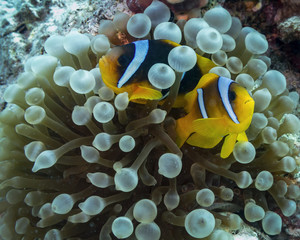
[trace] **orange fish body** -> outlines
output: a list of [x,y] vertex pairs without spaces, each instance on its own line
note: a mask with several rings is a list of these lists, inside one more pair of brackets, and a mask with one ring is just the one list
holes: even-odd
[[[130,101],[141,103],[146,103],[147,100],[161,100],[167,96],[169,89],[158,89],[151,85],[148,79],[148,72],[151,66],[157,63],[163,63],[168,64],[168,53],[175,47],[180,45],[169,40],[141,40],[125,45],[115,47],[99,60],[99,66],[103,81],[109,87],[117,94],[124,92],[128,92]],[[216,65],[209,59],[197,55],[197,62],[193,69],[183,74],[179,90],[179,95],[175,104],[176,107],[182,107],[184,103],[183,99],[184,94],[192,90],[197,84],[202,75],[205,74]]]
[[221,157],[226,159],[232,152],[236,141],[248,141],[245,131],[250,125],[254,109],[254,101],[245,88],[230,79],[210,73],[203,76],[195,88],[190,92],[185,95],[185,108],[187,115],[177,120],[176,130],[177,134],[177,144],[181,147],[186,142],[191,145],[203,148],[213,148],[225,137],[221,152]]

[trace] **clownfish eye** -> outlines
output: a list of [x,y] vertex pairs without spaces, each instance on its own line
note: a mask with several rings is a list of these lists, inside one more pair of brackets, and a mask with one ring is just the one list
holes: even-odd
[[236,98],[236,93],[233,91],[229,90],[228,93],[228,97],[230,102],[235,100]]
[[122,66],[123,66],[127,67],[129,64],[131,60],[130,61],[129,57],[124,54],[122,54],[118,59],[118,63]]

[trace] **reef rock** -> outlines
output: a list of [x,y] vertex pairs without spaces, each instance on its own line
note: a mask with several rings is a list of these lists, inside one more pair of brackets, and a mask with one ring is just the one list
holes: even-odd
[[284,21],[278,25],[278,28],[280,32],[280,38],[285,42],[289,42],[297,40],[300,40],[300,17],[298,16],[293,16]]
[[8,0],[6,1],[0,1],[0,22],[1,26],[0,31],[0,42],[1,46],[0,63],[0,102],[3,102],[2,95],[8,83],[14,82],[17,76],[22,69],[26,60],[30,57],[44,52],[43,45],[45,39],[54,34],[66,34],[73,28],[78,29],[82,32],[88,32],[93,34],[97,30],[100,19],[107,18],[112,18],[113,14],[118,10],[123,12],[127,10],[122,2],[107,0],[95,1],[97,0],[26,0],[22,1]]

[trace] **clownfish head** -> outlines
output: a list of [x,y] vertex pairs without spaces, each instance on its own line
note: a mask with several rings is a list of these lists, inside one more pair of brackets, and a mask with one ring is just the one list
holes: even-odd
[[130,50],[129,52],[130,46],[126,47],[122,46],[118,46],[113,48],[104,56],[102,57],[101,58],[99,62],[99,66],[102,78],[105,84],[109,87],[113,89],[116,93],[120,93],[120,85],[119,83],[121,78],[124,73],[125,70],[128,66],[133,56],[130,56]]
[[249,126],[251,122],[254,110],[254,105],[255,103],[253,99],[245,88],[238,84],[234,82],[232,82],[229,87],[228,90],[228,99],[233,111],[235,116],[236,116],[233,120],[237,125],[237,132],[245,131]]

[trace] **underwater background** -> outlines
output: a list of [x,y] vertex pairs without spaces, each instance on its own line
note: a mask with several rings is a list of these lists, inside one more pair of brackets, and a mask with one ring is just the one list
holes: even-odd
[[[129,15],[142,12],[153,1],[123,0],[76,0],[30,0],[6,1],[0,0],[0,7],[0,43],[1,47],[0,58],[0,99],[3,110],[6,105],[3,95],[8,86],[15,83],[19,76],[24,70],[24,65],[30,57],[45,54],[44,44],[47,38],[53,35],[67,35],[70,31],[75,29],[84,34],[97,35],[100,21],[104,19],[112,20],[118,11]],[[172,1],[164,0],[176,18],[185,19],[194,14],[203,14],[210,9],[219,5],[226,9],[231,15],[240,18],[243,27],[250,26],[266,36],[269,47],[265,55],[271,59],[271,69],[280,71],[286,78],[288,92],[300,92],[300,18],[299,13],[300,1],[294,0],[260,0],[256,1],[246,0],[220,1],[186,0]],[[283,225],[281,233],[274,236],[269,236],[265,234],[258,223],[251,226],[245,225],[239,229],[234,229],[234,239],[292,239],[298,239],[300,235],[300,228],[299,195],[296,199],[297,205],[297,212],[288,218],[281,214]],[[295,156],[298,170],[299,169],[299,131],[292,137],[296,148],[293,152],[298,152]],[[296,170],[291,174],[285,174],[293,184],[299,185],[300,174]],[[6,208],[14,204],[4,205],[4,197],[8,190],[0,186],[2,204],[0,209],[3,217]],[[292,113],[299,118],[300,114],[299,101]],[[238,189],[234,189],[235,198],[240,198],[244,198]],[[188,179],[189,172],[186,168],[181,179]],[[3,174],[0,179],[1,183],[9,178]],[[192,184],[184,184],[184,188],[193,188]],[[273,203],[274,211],[281,212]],[[149,197],[150,193],[146,192],[145,198]],[[24,187],[27,195],[29,188]],[[88,236],[88,240],[97,238]],[[57,228],[63,226],[58,223]],[[46,239],[60,239],[55,237]],[[16,238],[7,238],[2,239],[18,239]],[[19,141],[29,142],[23,139]],[[16,170],[16,176],[20,173]],[[236,202],[244,202],[240,199]],[[242,216],[242,210],[238,212]],[[37,219],[31,220],[36,223]],[[37,175],[37,179],[42,176]],[[225,183],[230,186],[230,182]],[[59,192],[64,192],[60,188]]]

